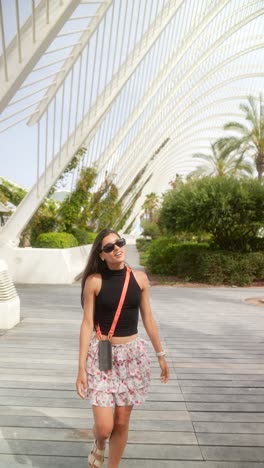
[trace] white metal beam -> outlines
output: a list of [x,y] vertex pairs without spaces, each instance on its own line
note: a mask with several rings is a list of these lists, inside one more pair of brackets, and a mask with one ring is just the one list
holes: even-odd
[[[183,155],[184,145],[187,146],[189,153],[190,151],[189,144],[191,139],[187,137],[179,139],[178,137],[189,129],[191,134],[192,134],[193,123],[189,116],[186,119],[180,123],[174,122],[168,132],[173,135],[172,126],[178,126],[178,133],[174,135],[166,146],[161,158],[154,159],[153,163],[149,165],[142,179],[143,181],[148,179],[150,173],[154,172],[160,186],[161,180],[161,176],[166,179],[168,176],[173,174],[179,162],[178,154],[182,156]],[[222,82],[209,90],[205,94],[200,96],[201,98],[213,92],[221,87],[225,87],[230,82],[245,78],[261,76],[261,73],[257,74],[251,74],[245,75],[238,75]],[[142,147],[146,150],[144,154],[141,154],[141,161],[144,161],[140,167],[139,171],[147,162],[146,158],[150,156],[161,141],[161,136],[160,138],[151,140],[152,148],[147,148],[142,142]],[[139,201],[138,201],[125,225],[124,229],[130,224],[134,217]],[[193,116],[196,116],[196,112],[200,115],[203,109],[208,109],[208,105],[196,111],[194,107],[194,101],[187,107],[192,107],[193,111]],[[124,209],[130,204],[133,194],[127,198]],[[218,103],[227,99],[223,98],[211,103],[212,107]],[[125,185],[120,191],[120,197],[125,192],[126,187]],[[246,98],[246,96],[233,96],[230,99]],[[147,193],[154,190],[146,188]],[[186,155],[184,155],[184,163],[186,163]],[[186,125],[181,130],[182,124]],[[200,102],[199,99],[196,98],[196,102]],[[136,174],[133,169],[134,178]],[[186,108],[186,113],[188,113],[188,108]],[[206,128],[208,129],[212,128],[211,126]],[[150,141],[148,138],[145,142]],[[217,114],[213,117],[217,118]],[[199,120],[195,123],[199,124]],[[197,141],[197,136],[194,140]],[[208,141],[208,136],[205,140]],[[192,158],[191,153],[189,158]],[[216,130],[219,127],[215,127]],[[152,180],[150,184],[154,181]]]
[[71,160],[73,156],[88,138],[92,138],[94,133],[101,123],[105,115],[141,61],[148,52],[177,10],[178,6],[180,0],[175,0],[166,4],[160,14],[136,46],[118,72],[107,86],[105,90],[99,97],[93,106],[70,136],[62,148],[47,167],[44,173],[20,204],[17,209],[15,215],[11,217],[1,231],[1,242],[13,245],[17,244],[19,235],[30,219],[44,198],[63,170]]
[[98,171],[102,170],[105,164],[111,157],[135,123],[146,108],[157,91],[166,80],[172,71],[194,43],[202,32],[208,25],[219,13],[226,5],[231,0],[221,0],[212,11],[205,16],[204,19],[185,43],[181,50],[175,52],[169,61],[161,70],[140,102],[126,122],[122,127],[106,149],[100,156],[97,162]]
[[[171,143],[165,150],[163,159],[157,161],[157,165],[155,169],[160,176],[168,177],[175,170],[179,160],[179,156],[182,158],[184,151],[190,152],[190,156],[192,159],[192,152],[189,146],[190,140],[188,136],[178,143],[177,133],[173,139],[172,137]],[[222,82],[209,90],[206,94],[211,93],[220,88],[222,88],[233,81],[244,79],[253,78],[261,76],[260,74],[251,74],[245,75],[238,75]],[[207,136],[206,140],[208,143],[211,139]],[[196,141],[201,140],[196,137]],[[208,130],[212,127],[208,126]],[[185,130],[189,129],[185,126]],[[183,159],[186,160],[184,155]],[[186,150],[183,150],[185,146]],[[201,96],[201,98],[205,96]],[[191,133],[191,127],[190,130]]]
[[[236,24],[225,33],[214,43],[205,52],[199,59],[183,77],[182,79],[176,80],[176,85],[161,103],[157,106],[157,110],[151,117],[147,124],[143,126],[141,130],[137,135],[135,139],[139,148],[137,152],[138,158],[143,165],[140,148],[142,148],[141,134],[149,129],[150,131],[156,118],[162,114],[162,109],[165,109],[166,104],[171,102],[172,97],[181,86],[185,82],[190,78],[190,80],[197,66],[198,66],[211,55],[213,54],[222,43],[235,32],[254,19],[261,15],[263,12],[261,9],[248,15]],[[179,59],[176,53],[168,65],[169,68],[163,70],[153,84],[151,96],[148,92],[144,97],[142,101],[112,142],[99,159],[99,168],[101,169],[103,166],[111,157],[116,150],[118,146],[134,124],[149,102],[151,98],[169,74],[175,67]],[[200,27],[200,31],[204,29],[205,25],[219,12],[219,8],[223,7],[223,3],[219,5],[211,13],[211,18],[207,14]],[[130,145],[130,153],[128,149],[121,159],[124,160],[129,160],[132,158],[136,166],[136,162],[131,154],[134,153],[133,145]],[[261,44],[250,48],[246,51],[242,51],[237,57],[264,46]],[[188,49],[188,47],[183,49],[180,54],[180,59]],[[122,171],[119,164],[119,174],[122,179]],[[194,41],[198,37],[195,33]],[[227,59],[226,64],[231,60]],[[210,73],[214,73],[213,69]]]
[[[154,125],[157,125],[157,121],[162,114],[162,112],[166,110],[166,108],[172,101],[178,90],[183,83],[191,77],[191,75],[199,65],[213,53],[217,50],[218,45],[222,43],[228,37],[232,34],[233,29],[237,30],[237,24],[236,27],[229,31],[208,49],[206,50],[205,54],[200,57],[198,62],[194,63],[191,69],[182,79],[177,81],[177,86],[174,86],[160,104],[147,123],[136,136],[136,146],[130,145],[122,159],[125,161],[130,160],[131,156],[133,160],[133,171],[136,166],[138,173],[144,165],[144,159],[142,159],[141,148],[144,148],[144,143],[142,139],[145,135],[147,141],[151,141],[146,136],[149,131],[149,134],[153,134],[153,129]],[[199,86],[206,79],[220,69],[237,58],[251,51],[259,49],[263,47],[263,43],[260,43],[237,53],[220,63],[206,75],[206,78],[203,75],[188,92],[187,95],[183,96],[185,100],[189,94],[192,94]],[[124,188],[129,178],[127,175],[123,177],[122,172],[122,168],[119,164],[119,174]],[[248,21],[252,19],[252,15],[251,15],[238,24],[242,25],[247,24]],[[173,113],[167,111],[167,117],[162,120],[162,126],[166,120],[170,119]],[[136,158],[132,157],[135,152],[138,156]],[[171,129],[167,129],[168,133],[170,134]],[[256,13],[254,13],[254,18],[256,17]],[[175,107],[174,112],[177,111]]]
[[112,3],[113,0],[105,0],[100,6],[88,27],[83,33],[78,42],[71,51],[71,56],[67,57],[62,66],[60,71],[56,74],[56,78],[52,84],[47,90],[40,103],[34,113],[28,121],[28,125],[32,125],[36,123],[42,116],[50,103],[61,86],[63,82],[69,73],[80,56],[81,53],[88,43],[90,39],[98,27],[103,17],[104,17]]
[[[42,55],[56,36],[66,21],[79,4],[80,0],[65,0],[62,2],[54,1],[49,3],[49,22],[47,22],[46,4],[47,0],[40,0],[33,15],[31,15],[20,29],[21,61],[18,60],[17,41],[16,36],[5,49],[7,74],[5,79],[1,78],[0,93],[0,113],[4,110],[10,100],[31,71]],[[4,56],[0,56],[0,76],[5,76],[4,70],[5,66]],[[32,22],[34,21],[36,26],[35,37],[32,34]],[[4,28],[4,22],[2,26]]]

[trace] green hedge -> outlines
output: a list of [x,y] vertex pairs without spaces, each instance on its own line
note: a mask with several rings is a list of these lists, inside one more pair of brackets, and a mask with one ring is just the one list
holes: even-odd
[[143,238],[142,236],[141,238],[137,238],[136,241],[136,245],[137,249],[141,252],[143,251],[150,245],[151,241],[151,240]]
[[79,245],[83,245],[92,244],[94,241],[97,235],[98,234],[93,232],[77,229],[73,231],[73,234],[77,240]]
[[159,238],[161,234],[160,229],[157,223],[155,222],[151,222],[144,220],[141,223],[142,229],[143,227],[143,231],[142,235],[146,237],[150,237],[151,239],[155,239]]
[[257,236],[260,230],[264,230],[264,185],[255,179],[245,178],[238,179],[233,177],[208,177],[190,180],[177,189],[168,191],[164,194],[159,221],[160,227],[172,235],[185,231],[196,234],[205,232],[210,234],[218,248],[224,250],[246,252],[258,250],[260,247],[255,248],[256,244],[264,246]]
[[202,282],[210,284],[229,284],[242,286],[250,284],[255,280],[264,279],[264,252],[259,252],[241,253],[226,251],[214,250],[208,244],[188,243],[177,243],[172,239],[163,239],[152,242],[148,248],[144,259],[146,267],[153,273],[167,275],[174,275],[180,279],[197,282]]
[[63,232],[52,232],[48,233],[44,233],[39,235],[35,243],[35,247],[44,248],[69,248],[78,246],[78,242],[76,238],[71,234]]

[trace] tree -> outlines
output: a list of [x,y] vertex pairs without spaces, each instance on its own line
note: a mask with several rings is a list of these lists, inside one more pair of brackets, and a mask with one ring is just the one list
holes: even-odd
[[245,125],[238,122],[230,122],[225,125],[223,129],[237,132],[240,136],[234,136],[223,138],[219,141],[220,148],[238,154],[242,157],[245,155],[250,156],[254,161],[258,175],[258,179],[262,181],[264,170],[264,106],[262,98],[262,95],[260,95],[258,104],[255,98],[251,96],[248,97],[248,103],[240,105],[240,109],[244,113],[244,117],[246,121]]
[[1,190],[1,187],[0,190],[0,202],[4,204],[5,205],[9,204],[8,203],[8,199]]
[[57,215],[58,208],[56,203],[53,199],[46,198],[40,206],[26,227],[23,231],[21,235],[21,246],[27,246],[30,239],[30,243],[33,247],[36,246],[36,240],[40,234],[45,233],[56,231],[60,229],[60,224]]
[[86,152],[86,148],[85,147],[81,147],[75,154],[72,159],[66,167],[63,172],[57,180],[56,182],[50,190],[48,196],[48,198],[52,196],[56,190],[63,188],[65,188],[69,180],[69,176],[72,175],[79,163],[80,165],[81,159],[85,157]]
[[189,174],[189,178],[192,177],[202,177],[206,175],[213,176],[217,176],[222,177],[231,175],[236,176],[251,175],[253,171],[252,167],[249,163],[244,160],[244,155],[242,154],[238,156],[234,154],[229,145],[224,145],[217,141],[213,144],[211,144],[211,153],[207,154],[199,153],[193,155],[194,158],[198,158],[205,161],[207,164],[200,166],[198,166],[196,170]]
[[80,174],[80,177],[77,183],[75,190],[67,196],[58,209],[58,215],[62,226],[62,230],[71,233],[77,228],[80,229],[86,229],[88,220],[90,217],[90,206],[92,195],[91,191],[96,179],[96,171],[92,168],[83,168]]
[[8,181],[3,178],[1,178],[0,187],[1,199],[4,203],[7,201],[16,206],[18,206],[26,194],[27,192],[26,190]]
[[187,182],[180,191],[170,190],[165,194],[160,214],[160,224],[167,229],[168,233],[173,234],[185,231],[195,233],[206,232],[210,234],[217,245],[224,249],[245,250],[257,235],[260,229],[264,227],[264,187],[256,180],[242,179],[238,180],[233,177],[203,177],[205,178]]
[[143,228],[142,234],[144,237],[148,237],[152,239],[156,239],[161,236],[161,232],[159,227],[157,223],[155,222],[150,222],[143,219],[142,221],[141,219],[141,224],[142,230]]
[[160,229],[158,225],[160,199],[156,193],[152,192],[146,196],[145,201],[143,205],[144,211],[141,217],[141,221],[142,235],[146,237],[150,237],[152,239],[158,238],[160,235]]
[[172,189],[176,189],[181,188],[184,184],[183,176],[177,173],[176,173],[175,177],[169,183]]
[[105,179],[97,191],[93,193],[89,209],[90,209],[90,214],[89,225],[93,230],[98,231],[108,226],[114,228],[117,226],[122,216],[122,201],[118,199],[118,189],[114,183],[111,177],[106,173]]
[[[64,205],[65,213],[65,223],[61,216],[60,209],[55,201],[51,197],[56,190],[61,186],[64,186],[67,182],[69,176],[77,166],[87,150],[84,148],[80,148],[76,153],[59,178],[56,183],[50,190],[48,196],[46,197],[21,234],[20,244],[21,246],[36,245],[36,240],[40,234],[63,230],[67,226],[69,214],[65,206]],[[13,193],[14,205],[16,200],[18,205],[26,192],[19,188],[17,188]],[[74,213],[74,203],[68,210],[69,211]]]
[[146,196],[145,202],[143,204],[144,213],[143,214],[143,218],[147,221],[151,223],[156,222],[157,220],[157,213],[160,201],[158,196],[156,193],[152,192]]

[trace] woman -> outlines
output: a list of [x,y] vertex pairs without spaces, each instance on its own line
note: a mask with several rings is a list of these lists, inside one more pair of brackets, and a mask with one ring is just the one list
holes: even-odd
[[127,290],[125,298],[112,340],[112,370],[102,372],[98,368],[98,338],[94,331],[95,327],[99,325],[102,335],[101,339],[107,339],[108,335],[119,301],[126,275],[125,256],[125,241],[114,230],[106,229],[99,233],[93,244],[87,264],[83,274],[81,300],[84,311],[80,334],[79,371],[76,384],[77,391],[80,397],[85,399],[87,394],[92,405],[94,418],[94,431],[95,441],[91,453],[88,457],[89,468],[103,467],[106,440],[110,437],[109,446],[108,468],[115,468],[119,465],[127,440],[130,415],[134,404],[142,404],[145,400],[150,380],[150,365],[147,353],[147,342],[140,338],[137,329],[139,308],[145,329],[156,352],[161,370],[161,382],[166,383],[169,377],[169,371],[159,337],[156,323],[153,317],[149,301],[149,289],[147,275],[143,272],[135,270],[131,271]]

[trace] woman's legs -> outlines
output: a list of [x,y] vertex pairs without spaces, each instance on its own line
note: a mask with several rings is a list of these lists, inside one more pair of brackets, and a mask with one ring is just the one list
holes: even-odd
[[128,434],[129,422],[130,416],[133,406],[116,406],[114,414],[114,424],[109,443],[109,447],[108,468],[118,468],[122,455],[126,445]]
[[105,407],[93,406],[94,424],[94,435],[97,442],[98,449],[103,449],[105,446],[106,440],[109,438],[114,426],[114,416],[112,407]]
[[113,429],[114,420],[112,407],[103,407],[93,406],[94,422],[94,430],[95,442],[91,453],[88,457],[88,463],[89,467],[94,468],[101,466],[104,459],[104,453],[100,450],[104,450],[106,442],[110,435]]

